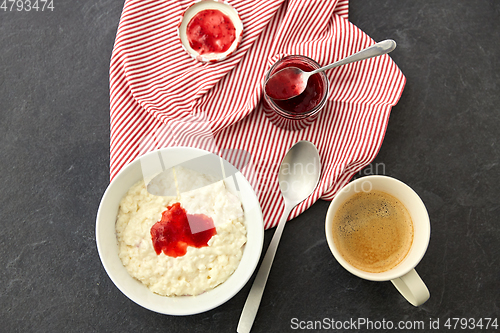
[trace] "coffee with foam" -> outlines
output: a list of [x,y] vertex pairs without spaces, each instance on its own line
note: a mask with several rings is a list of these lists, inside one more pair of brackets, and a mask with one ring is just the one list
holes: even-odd
[[382,191],[374,190],[373,191],[356,193],[340,206],[333,219],[333,226],[332,235],[337,248],[343,258],[353,266],[366,272],[377,273],[388,271],[397,266],[407,255],[412,245],[414,231],[412,219],[407,209],[398,199]]

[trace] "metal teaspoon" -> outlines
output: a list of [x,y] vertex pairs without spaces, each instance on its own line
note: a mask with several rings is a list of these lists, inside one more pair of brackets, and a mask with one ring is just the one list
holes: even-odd
[[300,95],[306,88],[310,76],[317,73],[343,65],[362,60],[386,54],[392,51],[396,48],[396,44],[394,40],[389,39],[375,44],[354,54],[332,64],[320,68],[310,72],[306,72],[296,67],[288,67],[281,70],[272,75],[265,83],[265,93],[274,100],[286,100]]
[[307,198],[316,188],[320,178],[321,170],[319,153],[314,145],[308,141],[299,141],[291,147],[285,156],[280,166],[278,178],[280,190],[284,199],[285,204],[285,208],[253,284],[243,309],[237,329],[237,333],[248,333],[253,325],[262,297],[268,277],[285,224],[290,213],[293,208]]

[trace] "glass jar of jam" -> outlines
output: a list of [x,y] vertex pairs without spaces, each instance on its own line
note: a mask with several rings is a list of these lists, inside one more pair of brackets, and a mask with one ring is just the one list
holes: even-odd
[[[266,94],[264,88],[263,109],[265,114],[275,125],[288,130],[298,130],[306,127],[315,121],[326,102],[329,91],[329,83],[325,73],[321,72],[313,75],[309,78],[306,89],[299,95],[290,99],[284,100],[276,100],[271,98]],[[321,67],[317,62],[305,56],[297,55],[291,55],[283,58],[274,64],[266,74],[264,81],[264,85],[271,75],[282,69],[289,67],[297,67],[305,71],[311,71]]]

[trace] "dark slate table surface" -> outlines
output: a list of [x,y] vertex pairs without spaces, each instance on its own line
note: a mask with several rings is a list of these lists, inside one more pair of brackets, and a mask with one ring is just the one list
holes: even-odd
[[[376,283],[362,280],[345,271],[331,256],[324,235],[324,219],[329,202],[320,201],[286,226],[254,327],[254,332],[284,332],[308,321],[351,320],[424,322],[426,331],[438,320],[442,331],[448,318],[500,318],[500,222],[500,1],[382,1],[350,0],[350,20],[375,40],[394,38],[399,45],[391,55],[406,76],[407,84],[398,105],[393,108],[382,148],[373,163],[357,176],[376,172],[396,177],[413,187],[427,205],[432,225],[431,241],[427,252],[417,269],[431,292],[429,301],[417,309],[403,299],[389,282]],[[176,317],[157,314],[142,308],[125,297],[111,282],[100,262],[95,243],[95,217],[100,199],[108,183],[109,171],[109,62],[123,3],[119,1],[54,1],[54,11],[23,12],[0,10],[0,332],[234,332],[250,286],[250,282],[234,298],[214,310],[194,316]],[[275,230],[265,231],[265,250]]]

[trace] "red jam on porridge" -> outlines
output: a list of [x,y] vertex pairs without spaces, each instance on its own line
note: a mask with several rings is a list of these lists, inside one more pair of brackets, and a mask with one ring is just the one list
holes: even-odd
[[214,288],[227,280],[239,265],[246,242],[246,230],[242,205],[238,198],[225,187],[224,181],[216,181],[208,176],[182,167],[176,167],[174,171],[167,173],[157,184],[162,187],[170,187],[168,193],[176,193],[176,189],[182,189],[177,196],[162,196],[150,194],[143,180],[132,186],[121,201],[117,217],[116,230],[120,259],[131,276],[140,281],[155,293],[165,296],[197,295]]
[[[216,234],[216,230],[212,218],[203,214],[187,214],[185,210],[181,207],[180,203],[174,203],[163,212],[161,220],[154,224],[151,229],[151,235],[154,249],[158,255],[163,252],[166,256],[177,257],[186,255],[188,246],[199,248],[204,246],[208,246],[208,241]],[[202,231],[193,233],[191,229],[197,229]]]

